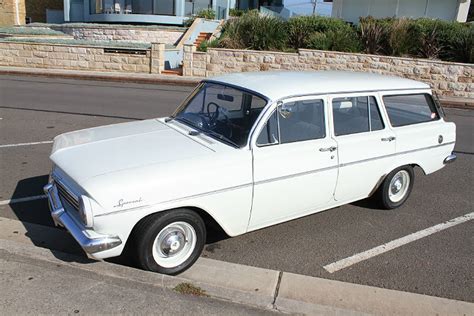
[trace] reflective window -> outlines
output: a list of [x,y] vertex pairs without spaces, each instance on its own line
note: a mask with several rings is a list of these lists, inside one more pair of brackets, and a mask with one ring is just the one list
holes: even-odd
[[257,139],[257,145],[260,146],[270,145],[277,144],[279,143],[278,126],[277,112],[275,110],[268,120],[260,133],[259,137]]
[[237,147],[242,147],[246,145],[250,131],[259,115],[267,102],[262,98],[246,91],[219,84],[211,83],[202,83],[178,109],[173,116],[177,120],[196,129],[201,132],[219,140]]
[[335,98],[332,102],[335,135],[339,136],[366,132],[380,130],[384,128],[383,122],[375,97],[371,96],[362,96],[358,97],[353,97]]
[[427,94],[413,94],[411,95],[402,95],[384,96],[383,100],[392,126],[396,127],[436,120],[440,118],[435,105],[431,96]]
[[323,100],[318,99],[314,100],[309,100],[290,102],[280,105],[267,122],[260,134],[257,140],[257,145],[266,145],[278,143],[282,144],[324,138],[326,135],[325,129],[324,108]]

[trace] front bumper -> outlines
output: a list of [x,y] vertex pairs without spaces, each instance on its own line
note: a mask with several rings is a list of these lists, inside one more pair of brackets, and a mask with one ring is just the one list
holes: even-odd
[[65,227],[84,250],[87,253],[91,254],[107,250],[118,246],[122,244],[121,240],[118,236],[102,235],[95,234],[94,238],[89,235],[86,230],[79,225],[76,221],[65,209],[59,197],[57,187],[53,181],[44,187],[44,191],[47,195],[51,212],[51,215],[55,223]]

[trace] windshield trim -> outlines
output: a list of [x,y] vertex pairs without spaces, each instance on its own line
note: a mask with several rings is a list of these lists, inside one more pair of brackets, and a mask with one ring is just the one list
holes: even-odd
[[[270,98],[257,92],[256,91],[239,86],[216,80],[209,79],[205,79],[200,82],[191,93],[187,96],[170,117],[171,118],[185,125],[194,129],[207,136],[237,149],[242,149],[250,146],[252,137],[255,129],[259,123],[262,116],[272,102]],[[224,136],[221,138],[212,133],[202,129],[190,123],[185,120],[179,120],[177,115],[188,105],[189,101],[193,99],[203,86],[208,83],[220,85],[226,87],[232,88],[239,91],[245,92],[254,96],[258,97],[262,99],[266,102],[262,108],[261,112],[253,124],[249,132],[249,134],[245,144],[241,146],[228,139]]]

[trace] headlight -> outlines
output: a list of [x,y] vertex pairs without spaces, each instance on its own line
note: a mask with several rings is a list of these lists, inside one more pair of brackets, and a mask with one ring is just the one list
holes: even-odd
[[79,213],[82,221],[86,227],[91,228],[93,225],[93,221],[92,204],[90,200],[87,196],[82,195],[79,199]]

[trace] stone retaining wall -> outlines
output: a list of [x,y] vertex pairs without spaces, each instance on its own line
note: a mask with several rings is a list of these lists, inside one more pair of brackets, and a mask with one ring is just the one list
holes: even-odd
[[474,87],[473,83],[474,65],[430,60],[347,53],[300,49],[297,53],[288,53],[264,51],[236,50],[211,48],[206,52],[196,52],[192,46],[185,46],[184,52],[183,75],[188,76],[208,77],[226,73],[237,72],[277,70],[343,70],[373,72],[382,74],[399,76],[421,81],[428,83],[439,95],[474,98]]
[[106,52],[104,48],[100,47],[86,46],[73,46],[46,44],[26,43],[0,42],[0,66],[31,67],[39,68],[62,69],[97,71],[125,72],[142,73],[160,73],[164,68],[164,44],[152,44],[152,48],[148,50],[144,50],[144,55],[140,55],[131,53],[112,53]]
[[138,42],[161,43],[173,45],[181,38],[185,30],[180,29],[136,28],[138,27],[129,28],[121,26],[111,27],[105,27],[83,26],[79,27],[75,26],[61,25],[63,26],[52,26],[51,28],[55,30],[60,31],[72,36],[76,39],[91,40],[112,40],[123,41]]

